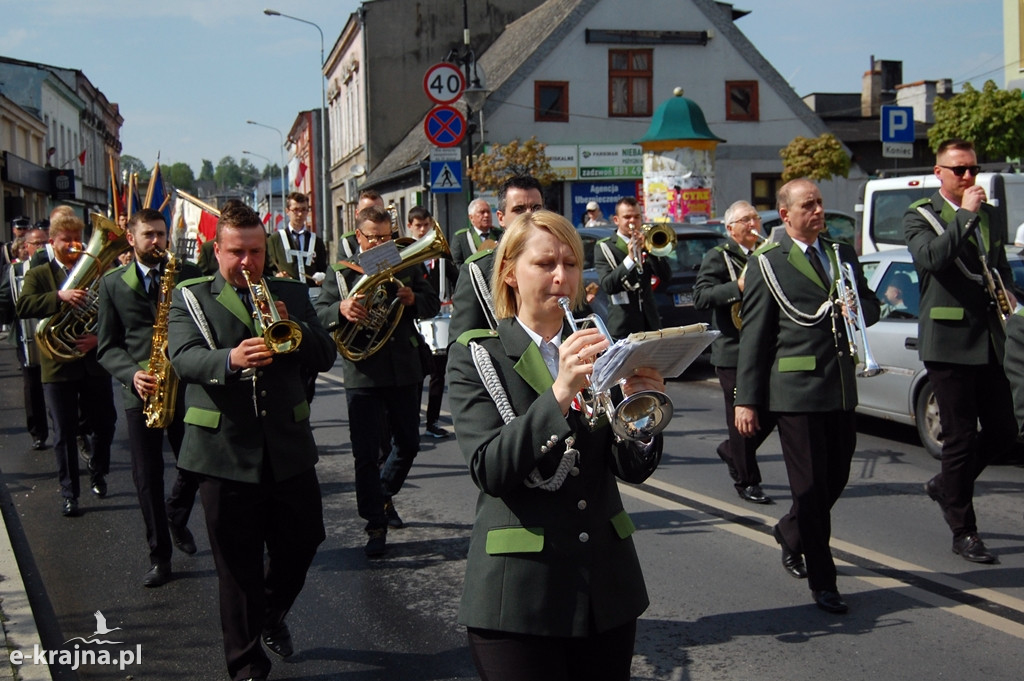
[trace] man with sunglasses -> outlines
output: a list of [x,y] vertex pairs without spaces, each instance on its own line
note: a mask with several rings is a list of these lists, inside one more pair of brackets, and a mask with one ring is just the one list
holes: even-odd
[[[985,467],[1013,446],[1017,430],[1012,406],[1010,385],[1002,368],[1005,336],[998,309],[987,288],[983,274],[986,268],[998,273],[1006,283],[1013,281],[1005,253],[1008,235],[1004,218],[987,204],[984,189],[974,183],[980,170],[972,142],[954,139],[939,145],[934,171],[941,188],[930,198],[913,203],[904,215],[904,233],[920,280],[919,354],[938,403],[943,435],[941,472],[924,484],[925,493],[938,503],[953,534],[952,551],[971,563],[992,563],[996,561],[979,536],[973,501],[974,482]],[[1006,291],[1011,309],[1017,305],[1012,293]]]
[[[416,264],[393,272],[398,286],[385,282],[390,302],[394,300],[406,308],[392,334],[373,355],[357,361],[342,357],[342,362],[352,450],[354,457],[358,514],[366,521],[367,543],[363,550],[368,557],[375,558],[385,554],[388,528],[400,529],[403,525],[391,498],[400,491],[419,449],[420,407],[423,373],[418,346],[421,341],[413,320],[435,317],[440,309],[438,294],[429,281],[424,265]],[[372,206],[358,212],[356,236],[360,251],[357,256],[332,266],[325,279],[315,307],[321,323],[332,332],[345,322],[356,324],[368,320],[367,297],[373,290],[351,291],[364,272],[371,274],[370,264],[380,251],[371,256],[365,255],[381,245],[393,249],[390,215],[385,211]],[[378,454],[382,437],[381,430],[386,427],[390,430],[394,445],[382,466],[378,468]],[[389,314],[383,334],[394,319]],[[361,339],[368,334],[361,332],[356,337]],[[365,346],[349,350],[367,350]]]

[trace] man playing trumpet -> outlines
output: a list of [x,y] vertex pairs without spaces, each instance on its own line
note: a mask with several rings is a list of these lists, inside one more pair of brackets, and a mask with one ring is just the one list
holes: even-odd
[[645,235],[642,226],[639,204],[634,197],[623,197],[616,205],[615,214],[612,219],[617,228],[616,236],[600,240],[595,251],[595,267],[603,290],[607,293],[609,300],[607,328],[616,340],[634,332],[660,330],[661,322],[653,294],[652,283],[653,275],[666,283],[671,276],[671,270],[667,257],[652,256],[644,250]]

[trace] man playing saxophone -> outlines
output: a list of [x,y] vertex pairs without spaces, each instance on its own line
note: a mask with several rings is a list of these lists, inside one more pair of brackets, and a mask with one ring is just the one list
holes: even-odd
[[[54,449],[60,485],[62,515],[70,517],[79,515],[78,499],[80,491],[77,440],[79,424],[79,409],[92,426],[94,435],[92,457],[89,463],[91,491],[100,498],[106,496],[107,488],[105,477],[109,469],[110,449],[114,434],[116,418],[110,377],[96,360],[97,335],[93,333],[84,333],[74,338],[74,349],[84,356],[68,361],[59,361],[46,353],[41,353],[42,378],[45,400],[53,420],[55,442]],[[66,305],[84,311],[90,306],[90,292],[85,288],[62,288],[72,270],[83,254],[82,241],[83,221],[72,213],[61,213],[52,220],[49,234],[55,260],[31,269],[26,273],[16,312],[20,318],[48,318],[54,316]]]
[[[368,540],[364,550],[368,557],[377,557],[385,552],[388,527],[399,528],[403,525],[391,499],[401,488],[419,449],[419,419],[423,372],[418,346],[423,342],[415,328],[414,318],[428,319],[437,315],[440,309],[438,294],[428,280],[425,267],[420,263],[393,271],[396,282],[384,282],[388,300],[406,308],[392,334],[375,353],[358,360],[342,359],[352,450],[354,455],[358,512],[365,521]],[[392,232],[388,212],[369,206],[358,213],[356,234],[361,256],[336,265],[329,271],[315,305],[321,323],[329,330],[366,321],[369,316],[380,312],[379,305],[367,310],[367,296],[376,290],[350,291],[363,273],[364,253],[391,240]],[[382,468],[378,468],[377,457],[385,416],[395,444]],[[387,333],[389,320],[381,333]]]
[[[177,281],[201,276],[201,271],[193,264],[181,261],[165,279],[167,252],[167,226],[163,214],[150,208],[133,213],[127,225],[127,236],[135,261],[107,272],[99,284],[98,361],[123,387],[122,399],[128,428],[132,475],[145,525],[151,566],[141,582],[147,587],[158,587],[170,580],[172,544],[191,556],[197,549],[187,525],[198,488],[196,478],[186,471],[178,470],[170,497],[164,498],[163,428],[147,428],[144,402],[158,392],[158,381],[166,385],[176,379],[166,358],[160,366],[149,366],[154,339],[166,341],[167,328],[155,328],[158,310],[170,307],[170,292]],[[184,432],[183,392],[177,392],[178,398],[163,408],[174,413],[166,431],[176,461]]]

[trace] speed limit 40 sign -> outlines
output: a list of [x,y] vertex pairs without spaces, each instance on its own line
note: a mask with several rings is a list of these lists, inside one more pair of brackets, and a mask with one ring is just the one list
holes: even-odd
[[442,62],[429,68],[424,77],[423,86],[426,94],[435,104],[450,104],[459,99],[465,88],[465,79],[463,73],[453,64]]

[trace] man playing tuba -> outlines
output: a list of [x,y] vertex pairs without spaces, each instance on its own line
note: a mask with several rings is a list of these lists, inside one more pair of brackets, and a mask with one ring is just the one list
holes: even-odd
[[[89,463],[91,491],[100,498],[105,497],[107,492],[105,477],[109,469],[110,451],[115,429],[116,416],[110,375],[96,362],[97,337],[95,333],[83,333],[74,339],[74,349],[83,356],[69,361],[59,361],[47,353],[41,353],[42,379],[45,399],[53,420],[55,441],[54,448],[60,485],[62,514],[67,517],[79,515],[78,500],[80,491],[77,440],[80,409],[93,428],[93,453]],[[72,213],[60,213],[51,222],[49,234],[54,256],[54,261],[30,269],[26,274],[17,309],[20,318],[51,318],[67,306],[85,311],[91,306],[90,291],[82,288],[63,288],[69,275],[84,253],[82,246],[83,221]]]
[[[356,490],[359,515],[365,520],[368,537],[365,552],[371,558],[385,553],[387,528],[401,528],[402,522],[391,499],[401,488],[419,449],[419,413],[423,376],[419,347],[422,342],[413,320],[433,318],[441,310],[437,292],[429,282],[425,267],[419,263],[393,270],[394,278],[358,291],[351,290],[364,274],[364,265],[373,260],[362,255],[381,244],[391,248],[392,230],[388,212],[369,206],[358,213],[356,235],[361,253],[357,257],[334,265],[324,281],[323,289],[315,305],[321,323],[329,330],[360,324],[362,329],[379,327],[379,332],[363,330],[350,334],[353,343],[375,343],[380,349],[368,355],[366,346],[344,348],[342,360],[352,449],[355,460]],[[377,459],[382,430],[389,428],[395,444],[382,468],[378,468]],[[410,309],[392,324],[399,305]],[[382,297],[380,302],[367,308],[369,297]]]

